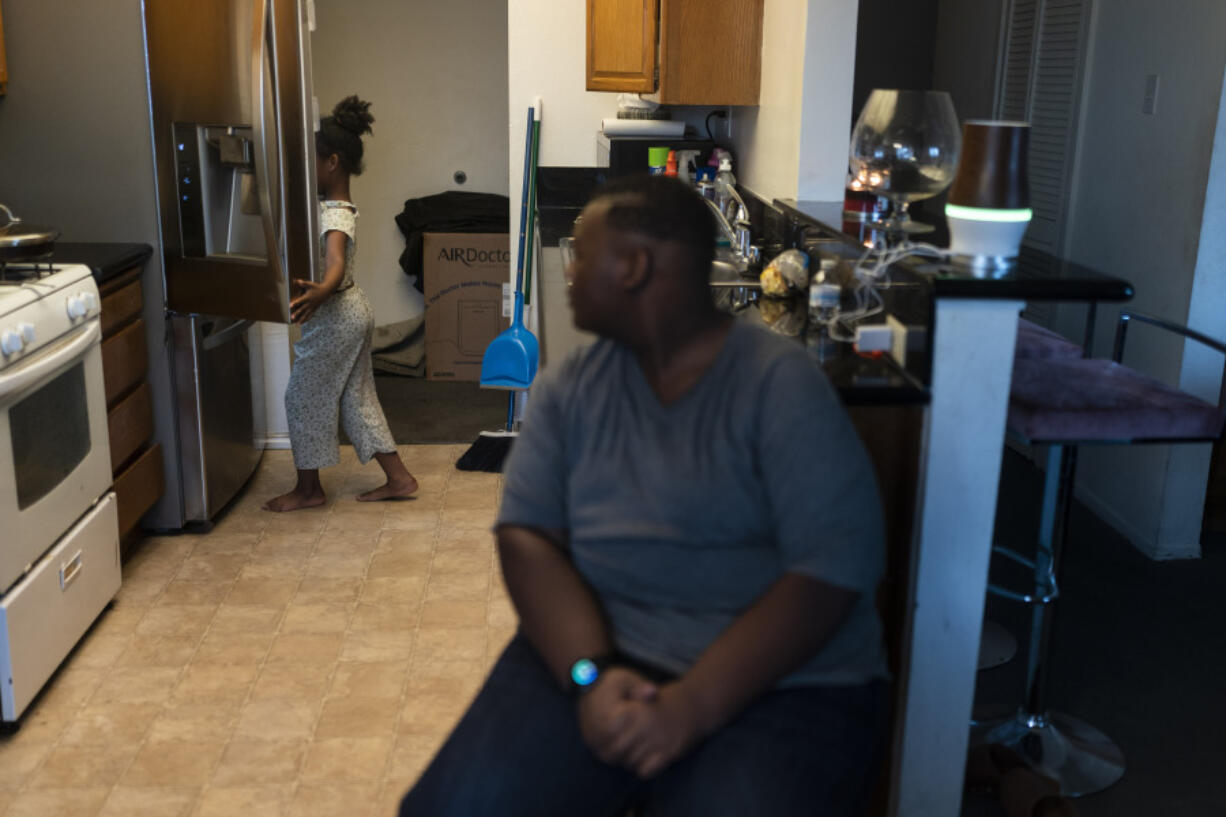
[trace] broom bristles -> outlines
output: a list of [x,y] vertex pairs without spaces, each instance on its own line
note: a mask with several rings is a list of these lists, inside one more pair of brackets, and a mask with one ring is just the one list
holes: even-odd
[[499,431],[482,431],[474,443],[459,459],[456,464],[457,470],[479,472],[500,473],[505,459],[518,432],[501,430]]

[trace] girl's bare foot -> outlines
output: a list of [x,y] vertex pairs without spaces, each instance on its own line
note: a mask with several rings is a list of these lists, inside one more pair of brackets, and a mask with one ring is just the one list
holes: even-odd
[[407,498],[417,491],[419,486],[415,478],[406,473],[404,476],[393,479],[389,479],[387,483],[380,487],[358,495],[356,500],[366,502],[398,498]]
[[265,503],[263,508],[270,511],[285,512],[320,506],[326,503],[326,497],[318,476],[318,470],[314,469],[303,470],[299,469],[297,473],[298,477],[296,485],[292,491],[272,499]]
[[262,506],[266,510],[277,512],[285,512],[320,506],[326,504],[326,497],[322,490],[311,492],[301,492],[297,489],[269,500]]
[[419,486],[415,478],[410,474],[396,451],[388,452],[375,452],[374,457],[384,472],[388,481],[382,486],[357,496],[357,500],[366,502],[397,498],[407,498],[418,490]]

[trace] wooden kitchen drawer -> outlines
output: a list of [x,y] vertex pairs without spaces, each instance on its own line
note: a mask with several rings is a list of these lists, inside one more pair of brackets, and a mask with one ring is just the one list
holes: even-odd
[[163,491],[163,477],[161,447],[155,444],[141,455],[119,474],[115,476],[113,489],[117,497],[118,522],[121,539],[133,530],[143,515],[157,502]]
[[131,393],[119,401],[108,413],[109,440],[112,472],[116,471],[134,455],[150,438],[153,432],[153,424],[150,391],[147,382],[141,382]]
[[101,348],[104,376],[106,400],[108,407],[112,407],[118,398],[125,394],[145,377],[147,369],[145,327],[143,320],[136,320],[102,342]]
[[106,282],[100,287],[101,301],[101,330],[104,338],[108,338],[126,324],[140,317],[142,312],[143,302],[140,267],[134,267],[116,278]]

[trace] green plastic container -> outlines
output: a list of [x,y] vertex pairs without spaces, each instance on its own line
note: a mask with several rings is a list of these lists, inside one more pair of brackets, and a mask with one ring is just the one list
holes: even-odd
[[653,175],[662,175],[665,169],[670,148],[666,147],[648,147],[648,171]]

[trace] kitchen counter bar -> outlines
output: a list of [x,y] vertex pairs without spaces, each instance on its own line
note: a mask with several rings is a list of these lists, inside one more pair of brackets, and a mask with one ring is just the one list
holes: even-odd
[[[1130,283],[1044,254],[1026,251],[1015,266],[995,277],[976,277],[969,269],[917,259],[900,262],[891,270],[892,281],[919,282],[928,289],[929,394],[915,490],[920,503],[912,536],[901,652],[888,815],[892,817],[952,815],[960,812],[1003,447],[1018,318],[1026,301],[1124,301],[1133,295]],[[842,220],[842,203],[775,201],[793,238],[834,238],[860,245],[862,225]],[[931,237],[939,242],[944,224]]]
[[[1110,276],[1089,267],[1024,247],[1015,266],[995,276],[976,277],[969,268],[918,258],[897,265],[926,281],[936,298],[999,299],[1034,301],[1127,301],[1133,296],[1132,286],[1125,280]],[[780,199],[773,203],[787,217],[816,227],[851,244],[858,244],[859,223],[844,221],[842,204],[838,202],[803,201]],[[945,245],[946,230],[943,223],[935,223],[938,246]],[[927,236],[920,234],[917,241],[931,240]]]

